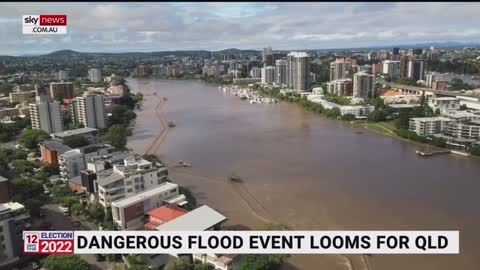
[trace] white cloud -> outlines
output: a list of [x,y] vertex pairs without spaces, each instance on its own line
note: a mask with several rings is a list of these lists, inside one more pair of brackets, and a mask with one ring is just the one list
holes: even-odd
[[[189,49],[260,48],[268,44],[279,49],[324,48],[390,44],[452,40],[462,39],[480,41],[479,18],[480,3],[382,3],[378,2],[366,3],[353,2],[345,3],[273,3],[126,3],[19,3],[0,3],[0,54],[17,54],[29,52],[29,50],[47,52],[60,49],[72,49],[82,51],[109,51],[113,48],[123,51],[133,50],[139,51]],[[68,35],[43,37],[22,35],[20,17],[24,14],[68,14]]]

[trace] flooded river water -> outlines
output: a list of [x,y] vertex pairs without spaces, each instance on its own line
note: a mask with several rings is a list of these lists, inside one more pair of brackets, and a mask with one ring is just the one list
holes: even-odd
[[[269,104],[250,104],[235,97],[224,94],[215,87],[202,82],[147,79],[128,79],[131,91],[145,94],[142,109],[138,114],[133,134],[129,139],[129,147],[140,153],[156,153],[166,164],[175,165],[180,159],[193,164],[192,168],[170,169],[172,180],[192,188],[200,203],[206,203],[224,213],[229,219],[229,224],[243,224],[255,229],[267,221],[284,223],[296,229],[311,230],[460,230],[461,255],[377,255],[370,257],[309,255],[291,257],[290,269],[348,269],[350,264],[354,269],[423,270],[480,269],[480,195],[480,159],[444,155],[428,158],[416,156],[414,144],[377,134],[343,122],[331,120],[307,111],[294,104],[285,103]],[[244,179],[244,184],[234,185],[225,180],[233,173]],[[165,121],[175,121],[176,127],[167,129]],[[166,102],[160,97],[168,97]]]

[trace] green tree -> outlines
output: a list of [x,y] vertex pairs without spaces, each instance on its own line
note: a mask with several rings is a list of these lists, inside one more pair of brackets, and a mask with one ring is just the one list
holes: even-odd
[[0,83],[0,93],[6,95],[10,94],[9,93],[13,92],[13,90],[15,86],[13,84],[7,83]]
[[189,259],[184,257],[180,257],[176,259],[171,261],[165,266],[164,270],[192,270],[192,265],[189,260]]
[[28,129],[24,131],[20,135],[19,139],[19,143],[25,147],[31,149],[35,149],[37,148],[39,143],[45,140],[48,140],[50,137],[47,132],[43,130],[35,129]]
[[73,205],[77,203],[78,203],[78,199],[74,196],[66,196],[58,198],[58,200],[64,207],[68,207],[69,208]]
[[193,270],[213,270],[215,269],[214,266],[207,264],[195,264],[193,268]]
[[462,90],[470,90],[474,89],[474,87],[470,85],[463,82],[464,81],[458,78],[454,78],[450,81],[450,85],[448,89],[451,90],[455,91]]
[[88,210],[89,216],[95,220],[99,223],[103,221],[105,217],[105,210],[103,206],[99,203],[93,203],[88,206]]
[[50,164],[46,164],[42,169],[42,173],[43,171],[47,176],[58,175],[60,172],[58,167]]
[[369,121],[376,122],[385,121],[387,116],[385,110],[381,109],[376,109],[368,114],[367,118]]
[[110,127],[105,135],[105,138],[109,141],[111,145],[118,149],[124,149],[127,143],[127,137],[129,133],[128,128],[124,125],[114,125]]
[[333,118],[338,118],[336,117],[340,116],[340,109],[337,107],[330,109],[323,110],[325,111],[325,115],[328,117]]
[[133,111],[129,106],[123,105],[114,105],[112,109],[112,115],[110,118],[110,125],[118,125],[127,124],[132,120],[136,118],[136,115]]
[[379,97],[375,97],[377,98],[372,98],[368,99],[367,104],[369,104],[375,106],[375,109],[385,109],[386,107],[386,106],[383,99]]
[[471,148],[470,148],[469,152],[473,155],[478,156],[480,156],[480,146],[476,146]]
[[40,194],[44,194],[44,189],[43,184],[38,181],[31,179],[19,179],[13,182],[13,187],[14,201],[24,202],[29,199],[34,198],[38,195]]
[[77,202],[70,207],[70,208],[73,213],[78,216],[79,215],[83,214],[85,207],[79,202]]
[[345,121],[354,121],[355,119],[355,115],[351,114],[346,114],[342,116],[341,119]]
[[72,136],[71,136],[64,138],[63,143],[71,148],[77,148],[88,145],[90,143],[88,139],[83,136],[79,135],[74,135]]
[[30,215],[35,217],[39,217],[40,215],[41,206],[45,204],[41,201],[37,199],[33,198],[30,199],[28,199],[24,202],[24,206],[30,211]]
[[35,166],[32,162],[25,160],[14,160],[13,163],[13,165],[18,172],[21,173],[28,173],[33,174],[35,167]]
[[50,255],[45,259],[44,264],[45,269],[50,270],[88,270],[89,266],[87,262],[78,255]]
[[252,255],[243,255],[239,270],[275,270],[279,268],[283,264],[285,260],[289,256],[280,254],[256,254]]

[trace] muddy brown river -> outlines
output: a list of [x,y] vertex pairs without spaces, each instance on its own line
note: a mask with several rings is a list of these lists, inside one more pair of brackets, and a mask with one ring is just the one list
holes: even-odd
[[[242,224],[252,228],[259,228],[267,221],[284,223],[296,229],[311,230],[460,230],[460,255],[395,255],[353,256],[312,255],[292,256],[286,268],[311,270],[326,269],[450,270],[455,269],[480,270],[480,159],[457,156],[449,154],[426,158],[415,155],[416,145],[369,131],[343,122],[327,119],[289,103],[265,104],[250,104],[236,97],[225,94],[216,87],[199,81],[187,81],[144,79],[129,79],[128,83],[133,92],[140,92],[146,95],[127,146],[140,153],[155,153],[171,167],[170,172],[172,180],[193,190],[199,202],[207,204],[228,216],[230,225]],[[234,173],[244,180],[244,184],[231,184],[226,179]],[[192,168],[173,168],[179,159],[192,164]],[[177,126],[168,128],[167,121],[174,121]]]

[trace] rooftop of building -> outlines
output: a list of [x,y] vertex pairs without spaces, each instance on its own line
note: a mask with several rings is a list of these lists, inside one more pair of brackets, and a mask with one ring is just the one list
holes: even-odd
[[159,226],[163,224],[173,220],[187,213],[188,211],[186,210],[173,205],[166,205],[168,206],[164,206],[154,209],[146,214],[150,217],[150,221],[146,224],[145,225],[146,228],[154,229]]
[[402,94],[398,91],[391,89],[388,90],[381,95],[382,96],[398,96]]
[[73,84],[73,82],[70,82],[62,80],[63,81],[57,82],[51,82],[48,84]]
[[305,52],[291,52],[287,55],[289,56],[300,57],[310,57],[308,56],[310,55]]
[[68,151],[72,150],[73,149],[65,145],[60,141],[58,140],[52,139],[43,142],[40,144],[47,148],[54,151],[59,152],[57,153],[62,154]]
[[78,185],[82,185],[82,183],[81,176],[77,176],[72,178],[68,181]]
[[173,189],[178,188],[178,185],[173,183],[167,182],[165,182],[155,187],[136,194],[132,196],[125,198],[112,202],[112,205],[120,208],[127,207],[133,204],[144,200],[157,195],[166,191],[168,191]]
[[410,120],[429,121],[452,121],[452,119],[445,117],[439,116],[435,116],[437,117],[418,117],[410,118]]
[[227,219],[225,216],[213,209],[206,205],[203,205],[169,222],[159,226],[155,228],[160,231],[204,231],[209,229],[219,224]]
[[63,138],[75,135],[81,135],[90,133],[98,131],[98,129],[87,127],[83,127],[85,128],[81,128],[70,130],[65,131],[53,134],[54,137]]
[[82,154],[80,150],[78,149],[72,149],[74,150],[70,150],[61,154],[64,158],[72,157],[81,155]]
[[[110,173],[110,174],[102,176],[98,174],[97,175],[98,179],[96,180],[98,185],[100,186],[104,186],[115,182],[120,180],[124,178],[124,177],[122,174],[115,172]],[[104,173],[107,174],[107,172]]]
[[448,110],[450,111],[445,111],[441,113],[441,115],[446,117],[454,119],[467,118],[480,118],[480,116],[473,113],[464,111],[456,110]]
[[455,101],[459,100],[458,98],[454,97],[432,97],[431,100],[446,101]]
[[24,205],[21,204],[17,202],[6,202],[8,203],[4,203],[0,204],[0,213],[4,213],[4,212],[20,210],[24,208]]
[[420,104],[388,104],[388,106],[396,109],[399,109],[412,108],[420,106]]

